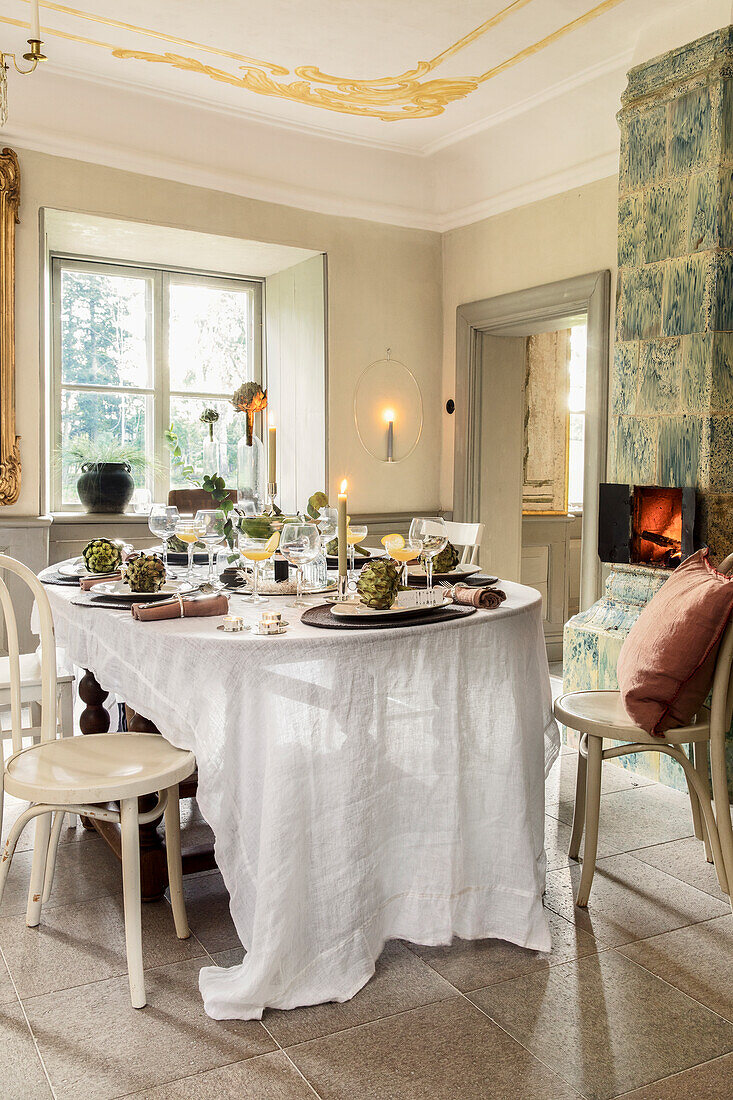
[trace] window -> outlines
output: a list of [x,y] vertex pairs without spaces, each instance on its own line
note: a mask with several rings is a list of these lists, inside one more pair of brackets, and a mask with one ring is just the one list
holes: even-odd
[[585,416],[586,380],[587,326],[583,324],[571,328],[569,374],[569,443],[568,466],[568,511],[582,511],[583,505]]
[[148,467],[136,475],[136,484],[149,489],[154,499],[166,499],[169,486],[184,484],[172,471],[164,434],[170,423],[178,434],[185,461],[202,474],[203,442],[208,428],[198,420],[205,407],[215,407],[221,416],[215,427],[215,439],[225,445],[225,472],[233,477],[236,470],[236,441],[243,431],[242,419],[230,404],[231,393],[245,380],[261,380],[261,283],[257,281],[54,257],[52,263],[53,363],[51,401],[51,440],[56,459],[51,466],[51,506],[54,511],[80,509],[76,488],[80,462],[69,453],[76,443],[121,444],[142,450]]

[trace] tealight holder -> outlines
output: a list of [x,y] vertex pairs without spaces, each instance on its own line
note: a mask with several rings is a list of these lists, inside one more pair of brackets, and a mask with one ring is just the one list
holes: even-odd
[[239,632],[244,630],[244,621],[241,616],[229,615],[224,616],[222,625],[225,632]]
[[277,611],[266,611],[261,613],[260,617],[253,632],[262,635],[276,635],[284,633],[287,623],[283,621],[281,612]]

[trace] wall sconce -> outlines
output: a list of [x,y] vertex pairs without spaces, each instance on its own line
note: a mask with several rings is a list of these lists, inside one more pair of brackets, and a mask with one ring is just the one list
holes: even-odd
[[46,56],[42,51],[43,43],[40,34],[39,7],[38,0],[31,0],[30,21],[30,36],[27,41],[30,50],[23,54],[23,59],[29,62],[29,68],[21,68],[14,53],[8,53],[0,52],[0,126],[4,126],[8,119],[7,76],[10,60],[19,75],[28,75],[35,70],[39,62],[46,60]]
[[365,451],[379,461],[395,464],[410,456],[420,440],[423,424],[423,404],[420,388],[414,375],[405,364],[391,357],[391,351],[387,348],[385,358],[375,361],[365,368],[357,383],[354,400],[354,418],[358,437]]

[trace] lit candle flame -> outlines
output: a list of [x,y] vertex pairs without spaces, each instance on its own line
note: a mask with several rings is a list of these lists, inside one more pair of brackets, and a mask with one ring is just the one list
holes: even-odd
[[345,494],[347,489],[347,479],[344,478],[341,483],[341,485],[340,490],[341,494]]
[[386,422],[394,422],[395,418],[395,414],[393,409],[386,409],[383,414],[383,417]]

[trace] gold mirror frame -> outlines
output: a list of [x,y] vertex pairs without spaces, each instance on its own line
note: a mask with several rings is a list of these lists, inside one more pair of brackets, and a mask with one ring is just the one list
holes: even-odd
[[0,505],[10,505],[17,501],[20,491],[21,478],[20,437],[16,435],[15,412],[15,227],[19,219],[18,214],[20,199],[20,169],[16,153],[11,148],[4,148],[0,154]]

